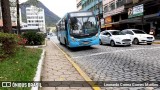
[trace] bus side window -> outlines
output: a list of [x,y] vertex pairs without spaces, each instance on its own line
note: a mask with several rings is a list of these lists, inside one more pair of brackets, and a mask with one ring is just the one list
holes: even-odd
[[67,20],[65,18],[64,22],[65,20],[65,29],[67,32]]
[[63,18],[62,23],[62,30],[65,30],[65,22]]

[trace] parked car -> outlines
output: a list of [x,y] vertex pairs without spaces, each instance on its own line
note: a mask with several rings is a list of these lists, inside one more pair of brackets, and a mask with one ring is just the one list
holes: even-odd
[[124,29],[126,30],[122,30],[122,34],[123,33],[130,36],[132,43],[138,45],[136,44],[143,43],[148,43],[146,44],[151,45],[154,41],[155,40],[154,36],[148,34],[142,30],[136,29]]
[[131,40],[129,36],[124,34],[119,30],[106,30],[100,33],[100,44],[110,44],[111,46],[120,45],[131,46],[132,42],[131,44]]

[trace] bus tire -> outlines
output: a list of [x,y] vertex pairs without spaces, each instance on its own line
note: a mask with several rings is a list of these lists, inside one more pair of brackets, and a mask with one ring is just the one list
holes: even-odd
[[59,41],[61,46],[62,45],[63,45],[61,41]]
[[66,38],[65,41],[65,46],[68,46],[68,42]]
[[102,42],[100,38],[100,45],[102,45]]

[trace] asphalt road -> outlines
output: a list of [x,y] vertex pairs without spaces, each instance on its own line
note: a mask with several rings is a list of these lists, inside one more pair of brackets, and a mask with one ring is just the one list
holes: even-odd
[[[68,49],[64,46],[59,44],[59,42],[55,36],[51,37],[52,42],[53,41],[71,57],[89,76],[93,81],[160,81],[160,45],[152,44],[154,45],[133,45],[130,47],[119,46],[117,47],[113,47],[106,45],[98,45],[90,47],[84,47],[73,49]],[[145,88],[120,88],[117,90],[148,90]],[[115,88],[108,88],[110,89],[105,89],[108,90],[115,90]],[[160,88],[154,88],[154,90],[160,90]],[[153,89],[148,89],[151,90]]]

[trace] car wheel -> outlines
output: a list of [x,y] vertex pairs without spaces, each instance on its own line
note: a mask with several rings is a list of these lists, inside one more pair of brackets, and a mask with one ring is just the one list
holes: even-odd
[[100,45],[102,45],[102,42],[100,38]]
[[147,45],[152,45],[152,43],[147,43]]
[[133,41],[133,44],[138,45],[139,43],[139,41],[136,37]]
[[110,43],[110,44],[113,48],[115,46],[115,42],[112,40]]

